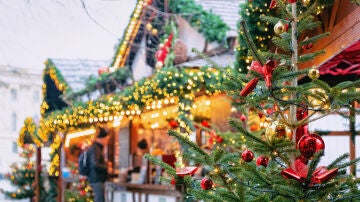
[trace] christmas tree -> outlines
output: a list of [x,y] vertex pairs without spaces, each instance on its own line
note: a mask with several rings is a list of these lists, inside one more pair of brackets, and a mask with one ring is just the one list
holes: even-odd
[[[317,27],[321,25],[315,16],[332,1],[317,0],[306,1],[286,0],[273,0],[267,6],[271,9],[276,9],[273,15],[262,15],[260,19],[274,26],[274,33],[269,51],[264,52],[257,48],[247,28],[245,21],[241,21],[240,27],[252,60],[248,73],[238,71],[241,67],[226,71],[228,78],[223,87],[233,102],[233,105],[242,116],[230,119],[231,131],[222,133],[214,129],[202,128],[209,131],[213,145],[208,150],[204,150],[189,139],[186,133],[173,130],[169,131],[169,135],[177,138],[183,149],[183,156],[188,162],[189,166],[175,169],[151,156],[145,155],[155,164],[161,165],[171,177],[163,180],[183,188],[184,196],[187,201],[197,200],[212,201],[349,201],[360,200],[360,192],[358,188],[359,180],[347,172],[348,166],[356,164],[360,159],[349,160],[349,154],[342,155],[328,165],[320,165],[319,163],[324,154],[325,143],[320,135],[307,131],[307,124],[327,115],[337,113],[344,107],[351,108],[353,101],[359,101],[360,93],[355,90],[360,86],[360,80],[340,82],[332,86],[321,80],[319,70],[314,66],[298,68],[303,63],[323,53],[323,51],[310,51],[312,45],[330,33],[314,34]],[[200,167],[207,171],[203,178],[199,179],[192,176]]]
[[34,189],[35,175],[35,163],[31,159],[36,151],[36,147],[31,144],[24,144],[21,151],[20,156],[24,158],[23,164],[19,165],[15,163],[10,166],[11,170],[11,173],[7,174],[5,178],[9,179],[12,185],[17,188],[15,191],[9,191],[1,190],[3,194],[7,197],[11,199],[24,199],[28,198],[31,200],[35,195]]

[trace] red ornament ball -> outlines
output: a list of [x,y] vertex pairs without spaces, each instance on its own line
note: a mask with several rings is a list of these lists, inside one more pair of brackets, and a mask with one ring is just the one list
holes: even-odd
[[325,149],[325,144],[322,138],[318,135],[313,133],[309,133],[302,136],[299,140],[298,144],[298,148],[303,156],[308,159],[312,159],[313,155],[317,152]]
[[247,162],[251,162],[254,158],[254,154],[253,152],[249,150],[245,150],[245,152],[244,150],[241,156],[243,160]]
[[246,122],[246,117],[243,113],[240,117],[240,120],[244,122],[245,120]]
[[201,181],[200,185],[203,190],[207,190],[211,189],[213,185],[213,181],[211,179],[207,178],[203,178]]
[[265,156],[262,155],[260,156],[256,159],[256,164],[257,166],[261,166],[261,165],[265,167],[267,167],[269,160],[269,158]]
[[202,126],[207,127],[209,128],[210,126],[209,122],[207,120],[203,120],[201,123]]

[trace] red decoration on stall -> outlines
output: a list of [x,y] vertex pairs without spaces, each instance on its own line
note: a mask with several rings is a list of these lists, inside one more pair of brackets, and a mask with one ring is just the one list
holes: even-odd
[[210,131],[210,138],[208,140],[209,144],[212,145],[215,143],[213,142],[221,143],[223,142],[223,138],[220,136],[216,134],[214,130]]
[[185,167],[183,168],[176,168],[176,173],[179,177],[183,177],[187,175],[191,175],[195,174],[196,170],[197,172],[198,167]]
[[296,0],[288,0],[289,3],[296,3]]
[[261,165],[265,167],[267,167],[269,160],[269,158],[265,156],[262,155],[260,156],[256,159],[256,164],[257,166],[261,166]]
[[201,124],[202,126],[210,128],[210,125],[208,121],[207,120],[203,120],[202,122],[201,120]]
[[207,178],[203,178],[201,181],[200,185],[203,190],[208,190],[212,188],[213,186],[213,181],[211,179]]
[[102,67],[98,69],[98,74],[99,76],[103,74],[103,73],[107,73],[110,72],[110,68],[108,67]]
[[170,127],[174,129],[178,127],[179,125],[179,124],[176,120],[172,119],[168,121],[170,122],[169,123]]
[[308,159],[312,159],[313,155],[317,152],[325,149],[325,144],[322,138],[318,135],[313,133],[309,133],[302,136],[299,140],[298,145],[297,143],[298,148],[300,151],[301,155]]
[[241,156],[243,160],[247,162],[251,162],[254,158],[254,153],[250,150],[246,149],[248,150],[243,151]]

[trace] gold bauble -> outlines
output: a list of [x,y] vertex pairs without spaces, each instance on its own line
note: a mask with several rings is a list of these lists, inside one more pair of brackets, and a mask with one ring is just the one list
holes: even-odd
[[158,34],[158,30],[154,28],[153,30],[152,28],[152,33],[153,35],[157,35]]
[[152,24],[148,23],[146,25],[146,30],[151,31],[152,29]]
[[292,136],[293,136],[291,128],[281,121],[272,121],[274,122],[270,123],[266,129],[265,134],[265,136],[269,142],[282,138],[287,138],[288,140],[292,140]]
[[319,70],[318,69],[313,67],[314,68],[311,68],[308,72],[308,77],[313,80],[319,78],[320,74]]
[[279,35],[285,31],[285,25],[280,21],[279,21],[275,24],[274,29],[275,34]]

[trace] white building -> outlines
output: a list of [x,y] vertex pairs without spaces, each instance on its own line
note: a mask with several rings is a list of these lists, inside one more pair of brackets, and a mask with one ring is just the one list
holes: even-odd
[[[39,70],[32,70],[8,65],[0,66],[0,109],[1,113],[0,120],[0,153],[3,155],[0,155],[0,188],[9,189],[9,181],[3,178],[4,174],[8,173],[10,165],[15,162],[20,162],[24,159],[19,156],[17,142],[20,130],[24,123],[25,118],[31,117],[35,120],[39,120],[40,116],[41,93],[42,79],[42,72]],[[0,201],[4,201],[3,197],[0,193]]]

